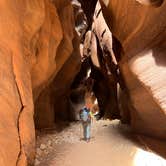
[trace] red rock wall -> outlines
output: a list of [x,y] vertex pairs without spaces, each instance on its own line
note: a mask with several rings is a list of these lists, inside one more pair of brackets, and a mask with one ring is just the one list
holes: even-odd
[[[19,0],[2,0],[0,3],[0,54],[1,58],[0,69],[0,77],[1,81],[0,90],[1,93],[0,98],[1,107],[0,114],[1,119],[0,124],[1,135],[0,140],[1,147],[0,156],[1,156],[0,165],[5,166],[14,165],[18,165],[22,166],[27,165],[33,165],[33,162],[35,154],[35,134],[33,117],[34,115],[34,101],[38,101],[38,97],[45,88],[47,86],[53,81],[57,74],[62,68],[65,63],[72,63],[78,67],[79,63],[79,54],[77,59],[70,61],[73,49],[75,35],[73,10],[69,0],[56,0],[54,3],[49,0],[27,0],[23,1]],[[74,73],[71,73],[71,77],[74,77]],[[43,97],[47,99],[46,96]]]
[[1,157],[0,164],[5,166],[18,164],[19,165],[23,164],[27,159],[31,163],[34,157],[35,136],[34,134],[33,111],[32,91],[30,70],[27,61],[27,57],[24,49],[26,48],[23,42],[25,38],[24,34],[23,21],[23,15],[17,11],[22,11],[24,6],[21,2],[15,1],[7,1],[1,1],[0,4],[1,11],[0,12],[0,34],[1,63],[1,93],[1,109],[0,111],[2,119],[0,123],[1,133],[0,144],[1,142]]
[[[57,0],[53,1],[57,9],[60,20],[62,26],[63,34],[63,38],[57,50],[57,53],[54,62],[56,65],[56,69],[52,77],[52,81],[49,85],[45,85],[44,91],[40,94],[38,99],[35,102],[35,115],[36,127],[39,128],[47,127],[51,127],[55,125],[55,121],[57,118],[68,119],[70,118],[70,111],[71,107],[69,101],[70,87],[73,81],[75,76],[79,71],[81,63],[81,58],[79,49],[80,37],[85,25],[82,25],[83,20],[84,22],[84,17],[81,17],[79,21],[80,23],[75,26],[75,22],[78,18],[78,13],[76,8],[74,13],[74,11],[70,0],[66,1],[67,0],[61,1],[63,0]],[[79,9],[78,3],[75,2],[73,5],[75,8],[78,7]],[[80,24],[83,29],[80,30],[79,28]],[[76,32],[77,29],[77,34]]]
[[128,95],[130,96],[130,100],[126,101],[130,104],[128,104],[129,113],[131,117],[131,125],[135,131],[148,135],[156,137],[166,139],[166,115],[165,117],[166,109],[166,83],[166,76],[165,41],[166,34],[165,27],[166,7],[166,3],[164,0],[160,7],[158,5],[154,6],[146,6],[142,1],[124,0],[125,1],[117,0],[111,1],[101,0],[103,10],[105,18],[113,34],[118,40],[120,43],[122,48],[121,53],[121,59],[119,63],[121,71],[125,80],[127,88]]

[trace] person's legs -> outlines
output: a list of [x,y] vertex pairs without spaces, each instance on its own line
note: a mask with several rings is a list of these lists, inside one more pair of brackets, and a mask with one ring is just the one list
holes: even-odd
[[86,140],[90,138],[90,123],[84,123],[82,124],[83,126],[83,132],[84,140]]
[[83,132],[84,140],[89,141],[90,139],[90,133],[91,127],[91,123],[84,123],[82,124],[83,126]]
[[82,123],[83,129],[83,135],[85,141],[86,139],[86,123]]
[[90,140],[90,136],[91,124],[89,123],[87,123],[86,132],[86,139],[89,140]]

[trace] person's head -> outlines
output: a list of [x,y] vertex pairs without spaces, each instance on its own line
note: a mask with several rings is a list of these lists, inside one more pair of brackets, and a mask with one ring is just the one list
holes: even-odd
[[85,104],[86,108],[90,109],[91,107],[92,106],[88,103]]

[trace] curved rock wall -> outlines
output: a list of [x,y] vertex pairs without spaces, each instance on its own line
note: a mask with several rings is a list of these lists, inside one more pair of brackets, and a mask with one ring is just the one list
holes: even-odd
[[126,91],[130,97],[128,107],[129,113],[127,114],[131,116],[131,125],[135,131],[148,135],[156,137],[165,139],[166,137],[166,92],[166,60],[165,56],[166,50],[165,51],[166,44],[165,40],[166,34],[165,28],[166,24],[165,22],[166,12],[166,1],[163,1],[160,7],[154,6],[148,6],[144,5],[141,1],[131,0],[125,0],[123,1],[119,0],[109,1],[105,0],[101,0],[101,2],[105,18],[113,34],[119,42],[121,46],[121,59],[119,62],[120,69],[124,78],[127,87]]
[[81,57],[79,48],[80,40],[87,26],[86,23],[86,18],[83,14],[79,2],[75,0],[72,1],[72,5],[70,0],[67,1],[57,0],[53,1],[57,9],[60,19],[62,26],[63,34],[63,38],[58,48],[56,57],[55,58],[56,66],[56,70],[54,73],[54,78],[49,85],[45,87],[44,91],[40,94],[38,99],[35,102],[35,115],[36,127],[39,128],[47,127],[51,127],[55,125],[55,120],[60,119],[66,120],[74,118],[71,115],[73,109],[70,102],[69,98],[70,92],[70,87],[76,75],[80,68],[81,64]]
[[[66,74],[72,65],[72,71],[65,80],[62,86],[60,82],[57,86],[61,85],[63,88],[66,83],[69,87],[71,81],[79,67],[80,63],[79,48],[75,27],[73,11],[70,0],[58,0],[54,1],[48,0],[27,0],[23,1],[19,0],[2,0],[0,3],[0,51],[1,61],[0,66],[1,70],[0,75],[1,83],[0,87],[1,91],[0,99],[1,103],[0,116],[1,116],[0,127],[1,133],[0,142],[1,146],[0,157],[1,155],[0,165],[4,166],[15,165],[33,165],[33,161],[35,156],[35,133],[33,117],[34,113],[34,101],[35,103],[35,107],[41,108],[42,107],[40,99],[39,97],[43,92],[57,76],[60,77],[60,73]],[[47,92],[43,97],[45,104],[49,98]],[[48,109],[50,105],[48,107],[44,105],[44,110]]]

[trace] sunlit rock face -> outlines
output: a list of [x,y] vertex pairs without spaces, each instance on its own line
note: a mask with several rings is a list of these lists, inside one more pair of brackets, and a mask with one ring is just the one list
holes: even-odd
[[[18,165],[22,166],[27,165],[33,165],[33,162],[35,154],[35,134],[33,117],[34,115],[34,102],[35,104],[35,108],[39,108],[38,110],[45,115],[45,119],[52,123],[53,114],[51,114],[53,106],[58,104],[54,101],[52,105],[50,98],[50,85],[55,83],[57,96],[61,93],[64,94],[70,85],[74,76],[79,69],[80,61],[78,46],[79,40],[75,31],[75,23],[73,9],[69,0],[59,0],[54,1],[46,0],[27,0],[23,1],[19,0],[2,0],[0,4],[0,51],[1,61],[0,66],[1,70],[0,75],[1,83],[0,87],[1,91],[0,99],[1,103],[0,117],[1,115],[0,127],[1,133],[0,142],[1,146],[0,157],[1,155],[0,165],[5,166],[14,165]],[[63,80],[64,75],[68,76]],[[64,87],[67,83],[68,87]],[[49,108],[51,112],[47,112]],[[61,92],[58,94],[57,90]],[[71,73],[68,72],[70,69]]]
[[[165,28],[166,24],[165,20],[166,14],[166,2],[160,3],[160,8],[158,5],[154,6],[148,6],[140,0],[136,1],[126,0],[122,1],[118,0],[111,1],[111,0],[107,3],[101,0],[102,7],[103,11],[106,21],[110,28],[113,34],[120,45],[120,49],[121,59],[119,60],[119,64],[126,86],[126,95],[129,97],[126,104],[127,108],[123,108],[128,110],[127,116],[131,115],[131,125],[135,131],[141,133],[152,136],[165,139],[166,137],[166,91],[166,57],[165,59],[166,48],[165,50],[166,44],[165,39],[166,35]],[[158,2],[156,1],[148,1],[151,2]],[[113,41],[113,47],[115,46]]]

